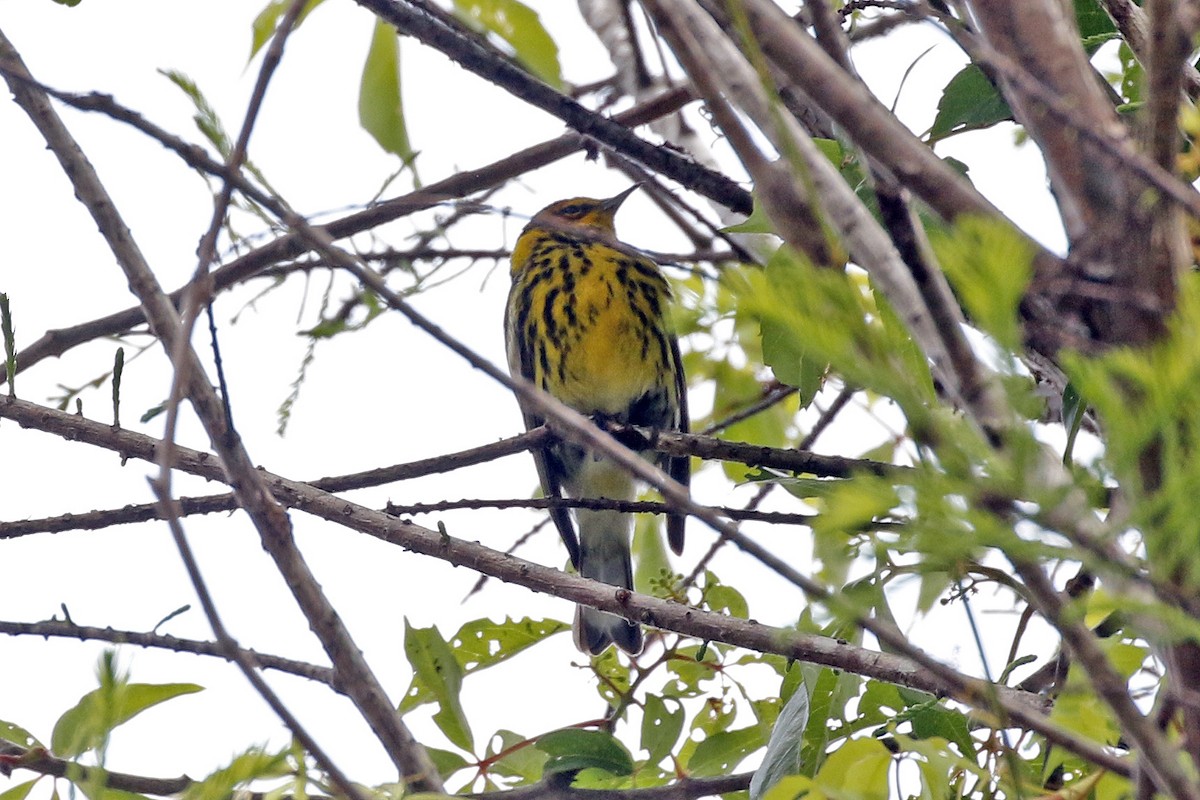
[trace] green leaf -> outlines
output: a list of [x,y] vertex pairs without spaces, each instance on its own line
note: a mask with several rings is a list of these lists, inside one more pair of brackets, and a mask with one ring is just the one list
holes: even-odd
[[501,729],[489,740],[487,756],[491,762],[489,772],[502,776],[521,778],[527,783],[531,783],[541,778],[547,757],[545,752],[532,745],[525,737],[511,731]]
[[431,693],[439,705],[439,709],[433,716],[434,722],[452,743],[469,752],[473,750],[473,739],[460,697],[463,672],[452,651],[435,627],[424,629],[413,628],[406,618],[404,650],[415,674],[414,684],[418,681]]
[[562,80],[557,46],[543,26],[537,13],[517,0],[454,0],[455,14],[477,30],[494,34],[509,45],[517,59],[532,73],[551,86],[561,90]]
[[549,637],[567,629],[568,625],[558,620],[523,618],[516,621],[507,616],[503,622],[496,622],[487,618],[466,622],[450,640],[456,659],[466,675],[483,670],[504,662]]
[[[832,724],[843,722],[845,715],[845,708],[851,698],[857,696],[862,680],[852,673],[838,672],[823,666],[813,675],[812,670],[805,678],[805,684],[811,686],[809,722],[805,730],[800,759],[801,769],[804,775],[813,775],[823,762]],[[823,631],[827,635],[837,635],[834,630]]]
[[97,769],[90,774],[88,780],[81,781],[73,783],[88,800],[151,800],[145,795],[126,791],[106,786],[103,779],[105,774],[103,770]]
[[708,609],[712,611],[743,619],[748,618],[749,614],[747,601],[739,591],[725,584],[715,583],[706,586],[704,593],[704,602]]
[[769,261],[765,270],[728,271],[725,276],[737,297],[740,313],[748,314],[765,323],[769,321],[784,327],[804,356],[822,364],[828,363],[851,384],[888,396],[897,402],[912,421],[929,415],[928,400],[918,381],[914,382],[905,359],[899,355],[907,341],[880,321],[879,306],[863,277],[836,270],[815,268],[787,247],[781,247]]
[[714,733],[698,744],[687,764],[688,771],[692,776],[703,777],[731,774],[736,767],[749,755],[762,747],[764,743],[763,729],[758,724],[741,729]]
[[1117,29],[1111,18],[1097,0],[1074,0],[1074,8],[1077,26],[1080,36],[1084,40],[1103,35],[1117,33]]
[[[506,618],[502,623],[484,618],[466,623],[451,638],[451,648],[455,659],[465,676],[503,662],[550,636],[568,629],[568,624],[557,620],[539,620],[528,618],[517,620]],[[439,701],[432,689],[419,676],[415,676],[398,708],[399,712],[404,714],[421,705]]]
[[1068,382],[1063,392],[1062,401],[1062,411],[1063,421],[1067,434],[1067,440],[1064,448],[1063,459],[1063,464],[1070,465],[1072,461],[1073,447],[1082,424],[1087,408],[1086,402],[1073,383]]
[[1126,42],[1122,41],[1116,50],[1120,65],[1119,75],[1120,79],[1119,90],[1122,98],[1130,105],[1135,106],[1140,105],[1142,99],[1142,87],[1144,83],[1144,71],[1140,61]]
[[[679,701],[673,698],[664,698],[657,695],[648,695],[645,704],[641,729],[641,747],[648,752],[647,763],[656,764],[669,755],[679,738],[685,721],[685,712]],[[673,710],[668,708],[667,699],[675,706]]]
[[803,349],[790,327],[776,319],[768,318],[760,322],[763,363],[769,367],[779,382],[799,389],[802,403],[811,400],[820,388],[826,372],[826,365],[805,356]]
[[74,758],[101,745],[113,730],[147,709],[176,697],[201,691],[203,687],[189,683],[167,684],[152,684],[130,683],[119,680],[112,684],[85,694],[74,707],[65,712],[56,722],[51,739],[51,750],[60,758]]
[[1021,342],[1018,307],[1032,276],[1033,250],[1031,244],[1009,225],[993,220],[967,216],[959,220],[951,230],[933,232],[930,237],[932,247],[974,323],[990,334],[1006,349],[1019,349]]
[[34,736],[21,726],[0,719],[0,740],[11,742],[23,748],[30,748],[43,746]]
[[649,515],[636,515],[632,543],[632,551],[635,558],[634,585],[637,591],[650,594],[656,594],[658,589],[672,572],[666,550],[660,517]]
[[848,533],[857,532],[869,526],[876,518],[885,515],[900,502],[893,483],[882,477],[859,475],[851,479],[813,481],[825,484],[825,500],[821,503],[822,511],[812,522],[814,534],[838,537],[844,541]]
[[900,715],[899,719],[907,718],[911,722],[914,736],[923,739],[939,737],[957,745],[962,755],[968,758],[974,758],[976,745],[970,734],[966,717],[961,713],[945,707],[935,700],[911,707],[905,714]]
[[616,775],[627,775],[633,772],[633,758],[624,746],[608,732],[576,729],[564,729],[546,734],[536,741],[536,747],[549,755],[543,769],[546,774],[573,772],[588,768],[597,768]]
[[699,696],[705,694],[702,683],[714,677],[716,673],[717,657],[713,648],[709,647],[701,654],[701,646],[689,646],[678,648],[675,658],[670,659],[666,664],[668,672],[675,676],[679,684],[674,694],[678,696]]
[[415,156],[409,142],[404,116],[400,85],[399,43],[396,29],[381,19],[377,19],[361,80],[358,106],[360,123],[384,150],[397,155],[407,163]]
[[834,139],[815,137],[812,140],[820,152],[836,167],[840,169],[843,167],[845,160],[845,152],[840,142]]
[[857,800],[886,800],[889,796],[889,785],[888,776],[892,759],[891,755],[885,746],[877,740],[869,738],[848,740],[830,755],[815,777],[815,783],[830,797],[851,797]]
[[[259,50],[267,43],[274,33],[278,25],[280,19],[292,4],[292,0],[271,0],[256,17],[252,24],[252,43],[248,61],[252,60]],[[324,1],[322,0],[309,0],[297,19],[295,27],[299,26],[312,11]]]
[[754,199],[751,214],[744,221],[720,229],[721,232],[731,234],[775,234],[774,227],[761,203]]
[[[32,788],[40,778],[35,779],[13,786],[0,794],[0,800],[24,800]],[[75,0],[76,4],[80,0]]]
[[939,140],[961,130],[985,128],[1000,122],[1012,119],[1012,112],[1007,103],[993,84],[976,65],[972,64],[964,68],[952,78],[945,88],[938,104],[938,110],[928,136],[931,141]]
[[234,758],[228,766],[217,770],[204,779],[189,786],[183,793],[184,800],[224,800],[234,795],[236,789],[243,787],[256,780],[282,777],[290,774],[287,750],[272,753],[260,748],[252,748]]
[[176,70],[158,70],[190,98],[196,111],[193,117],[193,121],[202,134],[224,159],[228,159],[233,147],[233,142],[224,128],[222,121],[214,108],[195,82],[185,74]]
[[766,753],[761,764],[752,777],[749,792],[751,800],[763,800],[764,794],[785,776],[799,773],[801,766],[801,751],[810,711],[808,692],[802,685],[789,699],[780,713],[768,741]]
[[[463,756],[458,753],[425,745],[426,750],[443,780],[450,777],[455,773],[471,765]],[[411,799],[411,794],[405,796]]]
[[908,705],[901,696],[899,689],[895,685],[875,680],[869,680],[858,704],[858,721],[868,725],[881,725],[892,719]]
[[1093,800],[1124,800],[1134,796],[1134,789],[1129,779],[1121,777],[1110,771],[1103,771],[1095,785],[1093,796]]

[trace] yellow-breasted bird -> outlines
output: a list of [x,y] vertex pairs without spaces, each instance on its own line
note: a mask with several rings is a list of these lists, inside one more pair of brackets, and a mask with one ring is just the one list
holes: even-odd
[[[519,236],[512,253],[512,282],[505,313],[505,336],[510,371],[525,378],[575,410],[595,418],[665,430],[688,431],[686,387],[678,345],[665,316],[671,296],[669,285],[654,260],[615,239],[614,214],[637,185],[609,199],[574,198],[555,202],[537,213]],[[580,575],[620,587],[633,588],[630,549],[631,516],[617,511],[577,509],[578,541],[569,511],[561,507],[549,511]],[[635,498],[635,480],[617,465],[566,442],[555,442],[533,453],[545,496],[552,498],[566,494],[574,498],[628,500]],[[633,655],[642,650],[641,626],[618,616],[579,605],[575,616],[574,639],[580,650],[598,655],[612,642]],[[687,457],[654,457],[675,480],[687,485],[691,475]],[[668,542],[676,554],[682,552],[685,517],[671,514],[667,518]],[[524,410],[526,428],[541,426],[541,418]]]

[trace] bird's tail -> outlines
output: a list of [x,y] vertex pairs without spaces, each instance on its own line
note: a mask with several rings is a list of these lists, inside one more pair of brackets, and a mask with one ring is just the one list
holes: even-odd
[[[612,511],[580,509],[577,513],[580,536],[580,554],[579,571],[582,576],[630,590],[633,586],[630,548],[630,530],[631,518],[626,514]],[[616,615],[580,605],[577,609],[574,624],[574,638],[576,646],[582,651],[596,655],[602,652],[610,643],[614,643],[624,651],[635,655],[641,652],[643,645],[643,634],[640,626]]]

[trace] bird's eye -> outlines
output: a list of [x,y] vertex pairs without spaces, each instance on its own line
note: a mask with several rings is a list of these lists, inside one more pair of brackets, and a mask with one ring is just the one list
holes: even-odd
[[576,217],[581,216],[586,211],[586,207],[581,204],[569,204],[561,209],[560,213],[564,216],[569,217]]

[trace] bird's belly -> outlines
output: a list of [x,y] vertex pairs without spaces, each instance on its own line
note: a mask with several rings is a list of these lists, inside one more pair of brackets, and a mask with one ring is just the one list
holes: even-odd
[[559,395],[563,402],[584,413],[622,414],[638,399],[662,382],[662,367],[652,340],[651,332],[644,319],[639,319],[631,307],[623,303],[613,301],[606,308],[586,303],[580,303],[584,323],[564,355],[563,381]]

